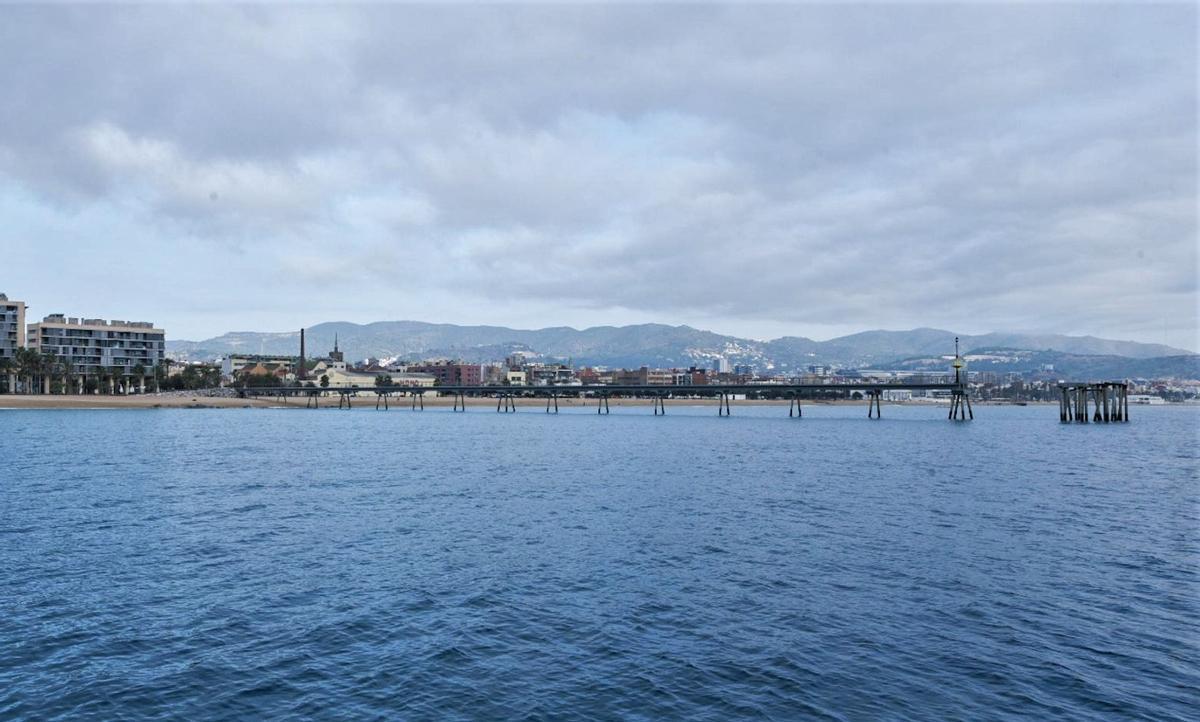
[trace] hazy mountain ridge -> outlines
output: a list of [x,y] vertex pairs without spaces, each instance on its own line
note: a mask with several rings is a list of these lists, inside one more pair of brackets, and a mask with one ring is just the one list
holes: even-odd
[[[805,337],[783,337],[768,341],[745,339],[684,326],[649,324],[585,328],[555,327],[534,330],[489,326],[465,326],[407,321],[387,321],[360,325],[347,322],[320,323],[306,330],[307,353],[311,357],[324,356],[333,346],[335,337],[348,359],[383,358],[419,359],[437,357],[461,358],[473,362],[496,361],[517,350],[553,359],[571,359],[576,365],[685,367],[693,365],[710,367],[721,356],[734,365],[749,365],[760,371],[797,371],[816,364],[855,368],[915,364],[953,354],[955,333],[926,327],[905,331],[868,331],[819,342]],[[962,352],[992,349],[1019,349],[1029,352],[1136,359],[1152,359],[1164,357],[1196,358],[1190,352],[1161,345],[1087,337],[1006,333],[993,333],[976,336],[959,335]],[[216,358],[231,353],[297,354],[299,347],[299,332],[267,333],[241,331],[198,342],[168,340],[170,353],[195,360]],[[1044,354],[1029,364],[1063,364]]]
[[[1070,377],[1075,379],[1130,378],[1200,378],[1200,355],[1192,354],[1139,358],[1107,354],[1076,354],[1047,350],[1000,348],[976,348],[965,355],[968,369],[975,372],[1024,373],[1044,371],[1048,375],[1058,378]],[[944,356],[932,355],[899,360],[883,365],[886,370],[926,371],[940,371],[946,368],[947,360]]]

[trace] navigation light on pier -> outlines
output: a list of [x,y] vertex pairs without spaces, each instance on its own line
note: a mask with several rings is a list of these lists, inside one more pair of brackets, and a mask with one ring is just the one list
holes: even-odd
[[959,351],[959,338],[956,336],[955,343],[955,356],[952,364],[955,374],[955,384],[961,384],[961,372],[966,364]]

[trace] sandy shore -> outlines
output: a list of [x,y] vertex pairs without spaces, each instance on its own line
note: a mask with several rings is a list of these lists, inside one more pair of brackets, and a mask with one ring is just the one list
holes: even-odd
[[[106,409],[201,408],[306,408],[306,398],[239,398],[162,394],[147,394],[128,396],[72,395],[0,395],[0,409]],[[717,406],[716,398],[667,399],[667,406]],[[610,398],[609,407],[628,406],[632,407],[651,406],[654,400],[647,398]],[[803,406],[838,405],[865,406],[866,400],[817,400],[803,399]],[[452,407],[455,401],[453,396],[435,396],[431,393],[424,398],[424,405],[431,408]],[[558,398],[559,408],[584,407],[596,408],[597,399]],[[788,406],[790,401],[783,400],[733,400],[732,405]],[[353,408],[374,407],[376,400],[375,394],[364,393],[352,399]],[[546,397],[513,399],[517,407],[546,407]],[[471,407],[496,407],[496,398],[468,398],[464,402]],[[388,400],[390,408],[410,408],[412,397],[393,397]],[[338,406],[338,396],[334,394],[319,398],[319,407]],[[888,402],[883,405],[946,406],[925,402]],[[976,400],[974,405],[991,405]]]
[[123,408],[133,409],[158,408],[265,408],[282,405],[276,400],[264,400],[198,396],[145,394],[128,396],[78,395],[0,395],[0,409],[79,409],[102,408],[108,409]]
[[[22,409],[149,408],[305,408],[308,400],[302,397],[282,398],[239,398],[163,395],[149,394],[130,396],[74,395],[0,395],[0,409]],[[453,396],[436,396],[429,394],[423,399],[426,408],[451,407],[456,403]],[[597,402],[593,399],[559,398],[558,403],[559,408],[582,407],[595,408]],[[609,407],[630,406],[649,406],[654,402],[650,399],[610,399]],[[375,394],[362,394],[350,400],[354,408],[375,407],[376,399]],[[546,407],[546,397],[513,399],[517,407]],[[464,403],[471,407],[496,407],[497,398],[467,398]],[[716,405],[716,399],[672,399],[667,404],[688,405]],[[392,396],[387,400],[390,408],[410,408],[413,398]],[[317,398],[319,407],[337,406],[340,400],[336,394]],[[787,405],[787,401],[752,400],[733,403],[759,405]]]
[[[145,408],[305,408],[308,399],[302,397],[282,398],[238,398],[147,394],[130,396],[81,395],[0,395],[0,409],[24,409]],[[431,393],[424,397],[424,407],[452,407],[455,402],[454,396],[435,396]],[[596,408],[597,401],[592,399],[558,398],[559,408],[582,407]],[[652,405],[653,399],[615,398],[609,400],[609,407]],[[667,405],[717,405],[717,399],[668,399]],[[546,407],[546,397],[522,398],[513,399],[517,407]],[[351,399],[354,407],[374,407],[376,400],[375,394],[365,393]],[[496,407],[496,398],[468,398],[464,402],[471,407]],[[732,403],[747,405],[788,405],[788,400],[739,400]],[[410,408],[413,398],[392,396],[387,400],[391,408]],[[318,398],[319,407],[337,406],[339,400],[336,394]],[[805,400],[804,404],[843,403],[866,405],[861,401],[818,402]]]

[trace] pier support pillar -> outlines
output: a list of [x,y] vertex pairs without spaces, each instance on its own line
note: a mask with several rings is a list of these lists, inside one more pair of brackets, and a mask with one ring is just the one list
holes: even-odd
[[454,396],[454,403],[453,412],[465,412],[466,409],[465,404],[465,395],[461,393],[456,393]]
[[789,417],[802,418],[802,413],[799,395],[791,397],[789,404]]
[[1106,382],[1064,383],[1060,385],[1060,421],[1067,423],[1128,423],[1128,384],[1123,382],[1107,381]]
[[661,415],[665,416],[665,397],[659,395],[653,396],[654,413],[655,417]]
[[[550,394],[547,398],[546,414],[553,413],[557,414],[559,412],[557,398],[557,394]],[[553,407],[553,411],[551,410]]]
[[868,393],[868,418],[881,419],[881,390],[873,390]]
[[597,414],[610,414],[609,403],[609,399],[607,395],[603,395],[597,398]]
[[951,407],[949,417],[952,420],[964,421],[969,420],[973,420],[973,411],[968,394],[963,391],[957,391],[953,393]]
[[718,407],[718,415],[722,417],[727,417],[731,416],[731,411],[729,401],[730,394],[726,392],[721,392]]

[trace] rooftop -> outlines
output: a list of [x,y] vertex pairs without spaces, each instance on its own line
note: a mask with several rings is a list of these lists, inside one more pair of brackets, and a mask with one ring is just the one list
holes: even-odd
[[129,322],[122,320],[113,320],[81,318],[72,317],[68,318],[63,314],[51,314],[44,317],[42,323],[76,326],[105,326],[127,328],[154,329],[154,325],[150,322],[138,321]]

